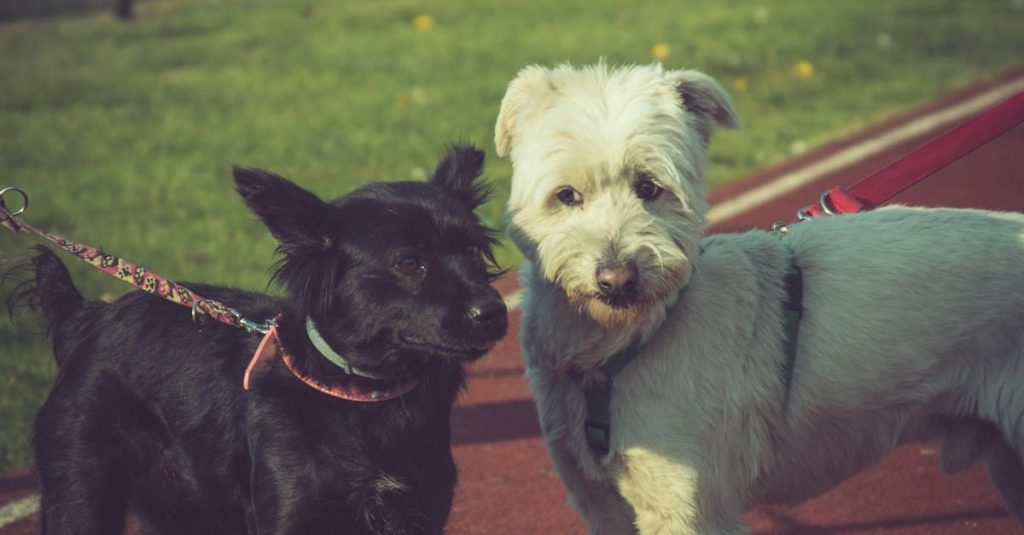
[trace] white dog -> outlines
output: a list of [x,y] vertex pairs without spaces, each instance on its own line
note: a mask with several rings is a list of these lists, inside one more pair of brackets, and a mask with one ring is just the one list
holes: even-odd
[[[792,225],[786,238],[763,230],[701,239],[707,204],[702,175],[712,128],[738,125],[728,94],[708,76],[695,71],[666,71],[657,65],[612,69],[601,64],[581,69],[528,67],[511,83],[502,102],[495,133],[498,153],[512,158],[513,174],[509,211],[510,234],[524,254],[521,343],[546,442],[571,498],[594,534],[744,534],[743,511],[756,503],[791,503],[819,494],[883,458],[903,441],[946,435],[941,466],[955,472],[982,456],[1010,511],[1024,517],[1024,216],[973,210],[890,208]],[[803,306],[802,319],[785,311],[786,304]],[[611,389],[601,409],[601,388]],[[795,266],[803,277],[786,277]]]

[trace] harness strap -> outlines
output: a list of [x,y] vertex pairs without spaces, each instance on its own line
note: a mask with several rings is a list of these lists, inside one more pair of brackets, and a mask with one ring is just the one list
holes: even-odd
[[802,302],[803,298],[803,282],[801,269],[796,263],[791,251],[790,265],[785,276],[785,282],[787,295],[783,307],[784,331],[785,335],[783,341],[786,358],[781,369],[781,373],[785,396],[783,400],[783,408],[787,404],[794,371],[797,349],[799,328],[803,310]]
[[587,417],[584,422],[584,431],[588,444],[594,451],[603,456],[610,452],[610,407],[612,378],[601,381],[595,381],[584,385],[583,389],[587,408]]
[[574,380],[582,383],[587,411],[587,417],[584,423],[584,430],[588,444],[596,451],[603,455],[608,454],[610,447],[610,409],[611,393],[614,377],[624,369],[638,354],[640,347],[640,343],[634,343],[625,349],[614,354],[603,364],[597,368],[597,373],[588,381],[584,382],[582,373],[571,374]]

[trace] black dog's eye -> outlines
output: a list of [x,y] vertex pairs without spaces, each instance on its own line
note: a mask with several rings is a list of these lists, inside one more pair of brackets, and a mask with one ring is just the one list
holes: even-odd
[[560,189],[556,192],[556,196],[561,203],[567,206],[577,206],[583,203],[582,195],[577,191],[571,187],[566,186]]
[[653,200],[659,197],[664,190],[649,177],[644,177],[636,183],[635,188],[636,193],[639,198],[646,201]]
[[409,255],[400,259],[394,266],[399,271],[405,274],[413,274],[423,269],[424,267],[420,258],[415,255]]

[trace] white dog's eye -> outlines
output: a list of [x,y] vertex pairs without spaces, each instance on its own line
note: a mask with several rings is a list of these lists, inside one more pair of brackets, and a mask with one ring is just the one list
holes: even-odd
[[636,183],[635,188],[636,193],[639,198],[646,201],[653,200],[659,197],[664,190],[659,186],[650,178],[643,178]]
[[582,195],[574,189],[570,187],[563,187],[556,192],[556,196],[561,203],[567,206],[577,206],[583,203]]

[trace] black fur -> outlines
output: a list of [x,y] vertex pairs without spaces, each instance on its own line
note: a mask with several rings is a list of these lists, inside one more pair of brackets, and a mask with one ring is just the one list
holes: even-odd
[[[278,239],[283,258],[274,277],[287,290],[284,299],[230,288],[185,284],[204,296],[222,301],[258,321],[284,312],[280,335],[301,369],[325,381],[356,381],[378,385],[419,378],[419,386],[401,398],[377,404],[337,400],[308,388],[278,362],[252,392],[241,390],[242,375],[260,337],[207,319],[195,326],[187,309],[142,292],[132,292],[111,304],[83,300],[56,254],[41,246],[28,261],[36,277],[20,286],[15,299],[42,310],[60,368],[56,383],[35,421],[33,445],[42,486],[41,521],[44,535],[123,533],[126,512],[134,513],[146,534],[326,534],[441,533],[449,512],[457,474],[450,447],[449,410],[463,384],[463,364],[482,355],[506,330],[506,310],[489,283],[493,275],[492,234],[472,213],[487,195],[478,180],[484,154],[470,147],[452,147],[430,182],[373,183],[328,204],[284,179],[261,170],[235,169],[236,190]],[[386,376],[382,381],[347,376],[313,349],[302,326],[308,314],[331,346],[358,367]]]

